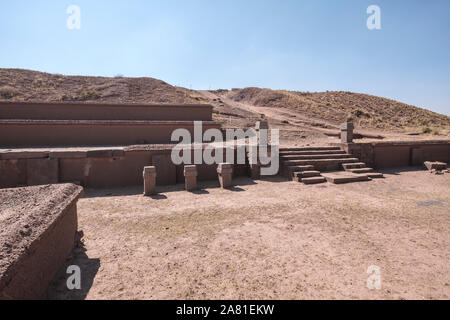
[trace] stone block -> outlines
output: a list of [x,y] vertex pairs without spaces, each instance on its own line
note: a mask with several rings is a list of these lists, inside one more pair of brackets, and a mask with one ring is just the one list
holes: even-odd
[[27,181],[26,173],[27,167],[27,159],[13,159],[11,160],[0,160],[0,188],[11,188],[26,185]]
[[152,155],[152,165],[156,167],[158,173],[156,181],[157,185],[174,185],[177,183],[176,174],[176,167],[171,158],[171,154],[158,154],[156,155]]
[[49,184],[54,184],[58,183],[59,179],[59,163],[58,159],[27,159],[27,185],[29,186]]
[[86,158],[87,156],[87,151],[72,150],[70,151],[50,151],[49,153],[49,157],[52,159],[73,159]]
[[90,158],[111,158],[113,155],[113,150],[109,149],[98,149],[96,150],[88,150],[87,153],[87,157]]
[[188,165],[184,167],[185,185],[185,187],[187,191],[193,191],[197,189],[197,175],[198,177],[197,167],[194,165]]
[[427,169],[431,171],[432,170],[438,170],[438,171],[442,170],[446,170],[447,168],[447,163],[439,162],[433,162],[427,161],[423,164],[427,167]]
[[6,151],[0,153],[0,159],[4,160],[23,159],[37,159],[48,158],[50,152],[46,151]]
[[222,188],[230,188],[232,185],[233,168],[233,164],[226,163],[223,163],[219,164],[217,169],[219,181]]
[[349,122],[341,124],[340,128],[341,132],[341,142],[344,143],[352,143],[354,134],[353,133],[354,127],[353,123]]
[[257,121],[255,125],[255,128],[256,130],[267,129],[269,128],[268,122],[266,121]]
[[45,299],[50,285],[66,262],[75,245],[77,237],[77,202],[82,193],[82,188],[69,184],[58,185],[40,187],[29,187],[0,190],[0,203],[6,204],[8,218],[1,222],[2,228],[0,232],[1,245],[0,290],[0,301],[7,300],[32,300]]
[[252,179],[256,180],[261,178],[261,169],[259,164],[250,164],[250,173],[251,179]]
[[143,175],[144,183],[144,195],[148,196],[151,195],[155,194],[156,188],[156,176],[157,178],[156,168],[153,166],[147,166],[149,167],[144,167]]

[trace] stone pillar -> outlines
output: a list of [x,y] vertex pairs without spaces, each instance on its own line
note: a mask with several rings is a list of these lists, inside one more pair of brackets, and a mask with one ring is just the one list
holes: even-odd
[[156,167],[152,166],[147,166],[149,167],[144,167],[143,175],[144,181],[144,195],[147,196],[155,194],[156,184],[156,178],[157,174],[156,171]]
[[268,123],[267,121],[257,121],[255,127],[255,128],[258,132],[260,129],[267,129],[269,128]]
[[196,165],[185,165],[184,168],[185,183],[185,187],[187,191],[193,191],[197,189],[197,178],[198,174]]
[[260,164],[250,164],[250,175],[253,180],[255,180],[260,179],[261,175]]
[[221,163],[220,165],[219,163],[217,170],[220,184],[222,188],[230,188],[232,185],[233,165],[234,164],[225,163]]
[[353,141],[353,134],[354,126],[352,122],[347,122],[342,124],[341,124],[340,128],[341,132],[341,142],[344,143],[352,143]]
[[269,128],[268,121],[264,121],[266,120],[262,121],[257,121],[255,125],[255,129],[257,133],[258,143],[259,145],[261,140],[260,136],[261,136],[260,130],[267,130],[267,143],[270,144],[270,138],[268,130]]

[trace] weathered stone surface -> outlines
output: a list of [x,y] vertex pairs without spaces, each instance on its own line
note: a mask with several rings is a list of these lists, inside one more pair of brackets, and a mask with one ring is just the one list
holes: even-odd
[[341,134],[341,142],[344,143],[352,143],[353,141],[353,133],[354,127],[353,123],[349,122],[345,123],[344,123],[340,126]]
[[0,216],[2,223],[0,230],[0,300],[44,299],[49,285],[65,262],[74,247],[76,241],[77,221],[77,212],[76,203],[82,192],[82,188],[69,184],[58,184],[32,187],[5,189],[0,190]]
[[267,121],[257,121],[255,125],[255,128],[256,130],[267,129],[269,128],[269,125]]
[[48,151],[7,151],[5,152],[1,152],[0,155],[0,159],[4,160],[15,159],[39,159],[46,158],[50,155]]
[[27,159],[27,185],[29,186],[49,184],[53,184],[58,183],[59,177],[59,163],[57,159]]
[[322,173],[322,175],[328,182],[336,184],[354,182],[364,181],[368,181],[370,180],[368,176],[364,174],[356,174],[344,171],[340,172],[332,172]]
[[157,175],[156,171],[156,167],[152,166],[147,166],[149,167],[144,167],[143,175],[144,181],[144,195],[147,196],[155,194],[156,190],[156,179]]
[[152,155],[152,165],[155,166],[158,173],[156,181],[157,185],[172,185],[176,184],[176,167],[171,158],[171,154],[160,154],[156,155]]
[[443,170],[447,169],[447,163],[439,162],[433,162],[427,161],[423,164],[427,167],[427,169],[431,171],[432,170]]
[[222,188],[230,188],[232,185],[233,168],[233,164],[226,163],[223,163],[219,164],[217,169],[219,181]]
[[26,185],[27,181],[27,159],[13,159],[11,160],[0,160],[0,188],[9,188],[21,186]]
[[87,153],[87,157],[90,158],[111,158],[113,155],[113,150],[109,149],[100,149],[98,150],[88,150]]
[[68,159],[75,159],[86,158],[87,156],[87,151],[71,150],[69,151],[50,151],[49,153],[49,157],[52,159],[57,159],[61,158]]
[[261,169],[259,164],[250,164],[249,167],[250,171],[250,175],[252,179],[256,180],[261,178]]
[[197,175],[198,177],[197,167],[194,165],[188,165],[184,167],[185,185],[185,187],[187,191],[193,191],[197,189]]

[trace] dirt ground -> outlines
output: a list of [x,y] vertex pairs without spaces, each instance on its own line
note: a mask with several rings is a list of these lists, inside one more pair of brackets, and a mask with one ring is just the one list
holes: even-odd
[[[342,185],[323,184],[310,186],[275,178],[254,182],[246,177],[236,180],[236,186],[230,190],[219,189],[215,183],[203,184],[200,191],[193,193],[185,192],[182,185],[160,188],[160,195],[145,198],[140,187],[105,190],[86,190],[85,195],[79,202],[79,227],[84,233],[85,249],[77,249],[68,264],[80,265],[82,272],[82,290],[68,291],[65,284],[67,277],[63,270],[49,291],[48,298],[55,299],[408,299],[450,299],[450,174],[434,175],[417,167],[385,171],[385,179]],[[368,290],[367,283],[369,266],[379,266],[381,274],[381,290]]]

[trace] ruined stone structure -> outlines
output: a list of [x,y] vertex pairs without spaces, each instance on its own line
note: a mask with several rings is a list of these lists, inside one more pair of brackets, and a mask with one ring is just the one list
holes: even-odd
[[171,143],[172,132],[176,129],[183,128],[187,130],[193,135],[194,121],[202,121],[203,131],[212,128],[220,129],[220,124],[212,121],[212,106],[208,105],[129,105],[107,104],[55,103],[18,103],[0,102],[0,148],[10,147],[65,146],[91,146],[149,144],[164,144]]
[[51,185],[0,190],[0,218],[2,222],[0,233],[0,250],[2,257],[0,261],[0,300],[8,299],[43,299],[50,283],[64,264],[75,245],[77,240],[77,201],[82,193],[82,188],[72,184],[64,184],[62,185]]
[[420,141],[386,141],[359,143],[351,143],[337,144],[341,149],[358,158],[369,166],[378,169],[397,167],[418,166],[422,166],[425,161],[438,161],[448,163],[450,162],[450,140],[422,140]]
[[[212,128],[220,128],[220,124],[212,121],[212,105],[128,105],[108,104],[0,102],[0,188],[67,182],[73,182],[86,187],[118,187],[143,184],[142,168],[153,165],[157,170],[156,185],[168,185],[184,182],[183,165],[173,165],[170,155],[175,143],[170,141],[174,129],[187,129],[193,137],[194,121],[202,121],[202,131]],[[197,168],[199,181],[217,179],[217,165],[200,164]],[[236,165],[235,175],[247,175],[246,165]]]
[[282,166],[282,172],[285,177],[292,180],[306,184],[313,184],[325,182],[340,183],[367,181],[374,178],[379,178],[383,176],[382,174],[373,172],[373,168],[368,168],[358,159],[342,150],[338,147],[328,147],[315,147],[293,148],[280,148],[280,163]]

